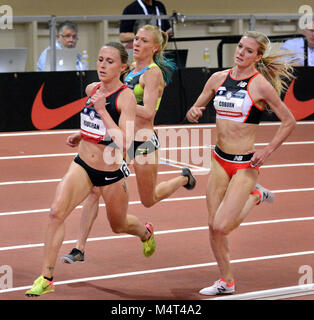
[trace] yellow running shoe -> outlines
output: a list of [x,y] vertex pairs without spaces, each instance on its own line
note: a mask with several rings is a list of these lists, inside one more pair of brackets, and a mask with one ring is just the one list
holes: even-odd
[[46,280],[42,275],[35,280],[31,289],[27,291],[26,291],[25,295],[29,297],[38,296],[39,296],[46,293],[54,292],[54,288],[53,281]]
[[153,225],[150,223],[146,223],[145,226],[146,228],[151,234],[148,240],[142,242],[143,248],[143,253],[145,257],[150,257],[155,251],[156,246],[156,242],[154,236]]

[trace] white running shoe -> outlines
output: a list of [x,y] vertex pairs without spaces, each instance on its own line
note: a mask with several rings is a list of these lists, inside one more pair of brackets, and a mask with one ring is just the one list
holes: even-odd
[[254,190],[257,190],[261,196],[259,204],[265,201],[266,202],[270,203],[274,202],[274,198],[275,198],[274,194],[269,190],[265,188],[258,184],[256,184]]
[[215,282],[212,286],[204,288],[198,292],[201,294],[206,295],[210,295],[229,294],[235,292],[235,286],[234,279],[231,284],[227,284],[227,282],[223,279],[221,278]]

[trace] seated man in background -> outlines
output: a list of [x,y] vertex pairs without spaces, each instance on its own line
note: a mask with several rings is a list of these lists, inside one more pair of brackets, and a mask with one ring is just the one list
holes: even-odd
[[[307,27],[303,32],[305,38],[301,37],[288,40],[282,45],[281,49],[289,50],[291,52],[295,53],[295,56],[293,58],[293,65],[298,66],[302,66],[306,65],[310,66],[314,66],[314,20],[312,20]],[[307,65],[305,62],[307,57]]]
[[[56,49],[69,48],[75,48],[78,40],[78,33],[77,26],[71,22],[70,21],[66,21],[64,22],[58,26],[57,30],[56,43]],[[49,46],[42,52],[39,58],[37,65],[37,71],[45,71],[45,67],[47,56],[47,52],[49,48],[50,50],[50,46]],[[76,60],[76,70],[82,70],[81,57],[81,56],[78,52]]]
[[[158,18],[158,16],[163,15],[167,15],[166,9],[163,3],[159,1],[151,0],[136,0],[127,6],[123,11],[122,15],[130,15],[134,14],[141,15],[156,15],[156,23],[159,28],[163,31],[167,32],[168,36],[172,36],[173,32],[170,24],[168,20],[163,20]],[[121,43],[125,44],[127,49],[132,49],[133,45],[133,40],[136,33],[138,29],[146,24],[150,23],[149,19],[145,20],[121,20],[120,25],[120,39]]]

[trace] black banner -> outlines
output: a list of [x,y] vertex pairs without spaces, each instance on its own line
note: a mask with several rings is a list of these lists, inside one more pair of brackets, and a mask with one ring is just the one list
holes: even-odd
[[[207,70],[203,68],[186,68],[188,69],[179,70],[175,75],[173,80],[165,90],[163,96],[161,105],[155,119],[155,124],[171,124],[186,123],[184,118],[187,111],[194,103],[202,91],[206,82],[213,73],[223,69],[213,69]],[[287,91],[282,94],[282,99],[294,115],[296,120],[314,120],[314,67],[299,67],[295,68],[295,79],[291,82]],[[214,123],[216,117],[212,100],[208,105],[202,117],[199,121],[201,123]],[[262,121],[279,121],[274,113],[265,111],[262,117]]]
[[[36,72],[14,73],[0,73],[0,99],[1,103],[0,114],[0,132],[58,129],[74,129],[79,128],[79,112],[83,105],[86,98],[85,87],[90,83],[98,80],[96,71],[74,72]],[[185,115],[187,111],[197,99],[210,75],[220,69],[187,68],[178,70],[174,76],[173,80],[165,89],[161,103],[155,119],[155,124],[177,124],[185,122]],[[296,79],[291,84],[286,94],[282,97],[295,116],[297,120],[308,119],[314,119],[314,67],[305,67],[296,68]],[[215,123],[215,112],[211,102],[200,120],[201,123]],[[262,121],[268,121],[278,120],[274,114],[265,112]]]

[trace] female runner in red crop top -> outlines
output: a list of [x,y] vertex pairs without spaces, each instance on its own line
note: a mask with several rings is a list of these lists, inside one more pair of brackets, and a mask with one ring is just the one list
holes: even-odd
[[[136,117],[134,126],[135,136],[135,140],[128,151],[129,159],[133,161],[134,167],[140,199],[142,203],[145,207],[150,207],[173,194],[176,190],[183,186],[189,190],[194,188],[196,180],[188,168],[183,168],[181,175],[168,180],[157,183],[158,163],[158,149],[160,144],[153,128],[154,120],[166,83],[170,82],[172,67],[168,66],[168,61],[164,59],[163,52],[168,40],[168,36],[157,27],[149,25],[146,25],[139,29],[134,40],[134,56],[136,63],[136,68],[128,76],[125,81],[129,87],[133,87],[134,92],[137,93],[137,104]],[[83,206],[79,235],[76,247],[72,249],[70,253],[63,256],[60,260],[64,263],[70,263],[83,262],[85,258],[85,246],[87,238],[98,212],[98,203],[99,193],[95,187]],[[74,134],[69,137],[67,142],[71,146],[75,147],[79,142],[80,137],[78,137]],[[144,142],[143,140],[143,136],[147,137]],[[128,78],[134,78],[128,81]],[[72,141],[75,136],[77,138]]]
[[[127,214],[128,202],[128,192],[125,178],[129,173],[127,166],[124,162],[121,150],[127,150],[131,142],[126,133],[127,122],[135,120],[136,101],[133,92],[120,81],[120,74],[127,66],[127,54],[124,47],[118,43],[110,43],[100,49],[97,64],[98,75],[100,83],[93,83],[87,86],[86,93],[90,97],[82,111],[81,122],[82,139],[79,145],[78,155],[71,164],[67,172],[58,186],[51,208],[45,242],[44,255],[41,276],[36,279],[31,289],[26,292],[26,296],[37,296],[54,291],[52,279],[57,256],[63,241],[65,232],[64,221],[74,208],[84,200],[96,185],[103,198],[106,205],[107,216],[113,231],[117,233],[126,233],[138,236],[143,243],[148,246],[155,245],[150,225],[141,223],[137,217]],[[112,148],[107,142],[111,137],[119,149]],[[111,161],[104,161],[104,155],[111,157]]]
[[[211,246],[219,267],[221,278],[211,286],[201,290],[200,294],[211,295],[235,292],[234,278],[231,269],[227,235],[239,226],[250,210],[259,202],[266,199],[258,197],[258,193],[250,195],[256,186],[258,175],[258,168],[264,163],[271,153],[275,151],[289,135],[295,127],[295,120],[286,105],[281,101],[279,95],[283,84],[280,78],[281,75],[291,77],[290,68],[278,54],[268,55],[267,50],[270,45],[269,39],[260,32],[247,32],[238,43],[234,57],[234,67],[230,70],[226,70],[214,73],[207,82],[200,96],[187,113],[187,119],[191,122],[197,123],[209,101],[215,97],[214,101],[217,117],[216,121],[217,141],[211,164],[211,170],[206,191],[206,195],[209,218],[209,236]],[[265,148],[254,150],[254,143],[261,112],[265,109],[267,104],[281,121],[281,125],[271,141]],[[259,188],[264,196],[272,196],[267,190]]]

